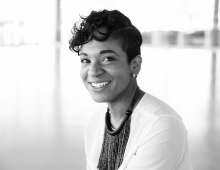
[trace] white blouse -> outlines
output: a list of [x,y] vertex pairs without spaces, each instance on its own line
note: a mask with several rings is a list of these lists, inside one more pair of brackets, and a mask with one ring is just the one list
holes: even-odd
[[[131,121],[130,134],[124,155],[123,162],[118,170],[193,170],[189,153],[187,137],[187,132],[179,115],[168,105],[150,94],[146,93],[142,98],[134,110],[131,116]],[[85,147],[87,166],[87,170],[97,170],[97,167],[101,150],[104,135],[105,121],[105,116],[106,110],[103,110],[94,114],[88,123],[85,129]]]

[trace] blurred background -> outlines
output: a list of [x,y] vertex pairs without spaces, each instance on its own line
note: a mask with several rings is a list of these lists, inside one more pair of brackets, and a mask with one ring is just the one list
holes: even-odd
[[194,170],[220,170],[220,71],[219,48],[218,0],[79,0],[0,0],[0,170],[46,170],[50,169],[57,170],[85,170],[84,138],[83,131],[88,118],[97,110],[107,105],[98,104],[93,101],[81,82],[79,74],[80,61],[77,55],[68,49],[68,41],[73,24],[79,20],[79,15],[87,16],[91,10],[108,9],[117,9],[130,18],[133,23],[142,33],[144,42],[142,48],[143,65],[142,70],[138,78],[139,86],[145,91],[163,100],[173,107],[181,116],[187,129],[190,149]]

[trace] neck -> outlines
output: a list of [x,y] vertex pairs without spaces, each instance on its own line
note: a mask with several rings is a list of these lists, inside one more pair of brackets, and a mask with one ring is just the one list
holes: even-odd
[[110,110],[111,119],[111,123],[113,127],[117,129],[123,120],[125,116],[126,112],[129,108],[134,95],[137,87],[137,86],[136,82],[135,84],[131,86],[122,94],[118,98],[118,100],[113,103],[108,103],[108,106]]

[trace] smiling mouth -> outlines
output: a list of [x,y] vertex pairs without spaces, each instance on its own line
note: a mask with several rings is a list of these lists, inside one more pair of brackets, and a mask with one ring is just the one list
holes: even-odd
[[108,81],[104,82],[96,83],[90,83],[92,87],[97,88],[102,88],[106,86],[110,83],[110,81],[106,82]]

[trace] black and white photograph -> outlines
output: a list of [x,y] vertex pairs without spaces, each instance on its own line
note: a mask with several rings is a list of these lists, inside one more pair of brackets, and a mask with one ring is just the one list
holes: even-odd
[[0,0],[0,170],[220,170],[220,41],[219,0]]

